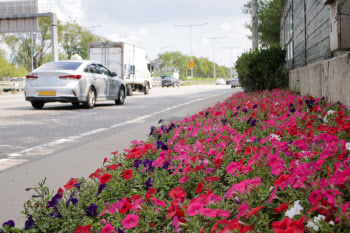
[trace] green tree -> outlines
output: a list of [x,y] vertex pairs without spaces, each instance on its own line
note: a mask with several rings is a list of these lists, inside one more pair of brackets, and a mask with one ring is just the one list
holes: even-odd
[[81,26],[75,21],[69,21],[62,25],[62,30],[61,35],[62,33],[60,44],[63,49],[65,54],[66,54],[67,59],[70,59],[72,55],[77,54],[79,54],[82,58],[83,59],[87,59],[87,46],[88,42],[105,41],[106,39],[98,36],[94,34],[89,30],[85,29]]
[[[159,54],[156,60],[159,64],[158,68],[155,72],[154,75],[158,76],[162,76],[169,72],[179,72],[181,77],[185,77],[189,75],[190,70],[189,65],[190,57],[182,54],[181,52],[164,52],[166,53]],[[194,76],[204,78],[213,78],[213,68],[214,64],[206,58],[201,58],[193,57],[194,65]],[[229,73],[229,68],[225,67],[221,67],[216,64],[216,73],[217,77],[222,77],[222,78],[226,77]]]
[[16,67],[15,65],[9,63],[5,57],[3,51],[0,51],[0,79],[2,80],[3,77],[11,77],[9,78],[17,77],[21,77],[25,76],[28,72],[25,68],[20,66]]
[[[259,3],[258,18],[259,23],[258,27],[259,37],[259,43],[264,47],[266,47],[276,43],[279,43],[280,39],[280,27],[281,19],[283,12],[284,4],[284,0],[259,0],[258,3]],[[249,1],[243,8],[243,12],[247,14],[251,14],[250,9],[251,2]],[[251,25],[246,23],[246,27],[251,30]],[[251,35],[247,37],[251,39]]]
[[[11,63],[23,66],[28,70],[31,70],[32,54],[33,52],[33,65],[34,69],[42,65],[44,57],[49,51],[51,47],[51,21],[49,17],[40,17],[39,20],[40,32],[25,33],[11,34],[6,34],[2,36],[3,41],[8,45],[11,50]],[[60,39],[61,25],[58,20],[58,27],[59,37]]]

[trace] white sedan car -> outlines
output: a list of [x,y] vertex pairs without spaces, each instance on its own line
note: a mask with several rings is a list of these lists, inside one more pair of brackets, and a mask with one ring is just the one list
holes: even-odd
[[216,85],[225,85],[226,83],[224,79],[223,78],[219,78],[217,79],[216,80]]
[[69,60],[67,61],[57,61],[47,63],[31,72],[26,76],[25,91],[25,99],[30,102],[35,109],[39,109],[43,108],[44,104],[48,102],[71,102],[74,106],[78,106],[82,102],[85,108],[94,108],[96,101],[109,100],[115,100],[115,104],[123,104],[125,99],[125,89],[126,85],[122,79],[118,78],[116,73],[112,73],[104,66],[98,62],[90,61],[77,61]]

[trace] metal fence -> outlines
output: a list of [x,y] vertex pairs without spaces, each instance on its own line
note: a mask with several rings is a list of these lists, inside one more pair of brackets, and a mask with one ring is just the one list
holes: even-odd
[[24,89],[25,81],[15,81],[17,82],[11,81],[0,81],[0,91],[10,91],[14,90],[21,91]]

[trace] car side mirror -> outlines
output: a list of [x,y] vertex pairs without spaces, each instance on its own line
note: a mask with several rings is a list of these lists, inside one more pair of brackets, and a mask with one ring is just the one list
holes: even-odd
[[116,72],[112,72],[111,75],[113,77],[117,76],[117,73]]

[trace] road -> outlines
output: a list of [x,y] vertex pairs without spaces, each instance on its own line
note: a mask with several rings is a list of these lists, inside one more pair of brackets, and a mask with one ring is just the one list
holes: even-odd
[[10,219],[15,221],[17,227],[22,227],[26,218],[19,212],[23,209],[23,203],[31,197],[34,193],[23,191],[28,187],[32,187],[46,177],[47,181],[47,186],[56,191],[61,187],[71,178],[86,177],[102,165],[103,159],[112,157],[111,152],[127,150],[132,140],[145,140],[152,125],[158,126],[158,120],[163,119],[167,122],[181,120],[187,115],[196,113],[229,97],[235,92],[242,91],[241,88],[232,89],[228,86],[202,85],[204,86],[183,86],[179,88],[153,88],[148,96],[134,91],[133,97],[127,97],[124,105],[120,106],[114,104],[114,101],[98,102],[94,109],[86,109],[82,107],[75,107],[70,104],[56,103],[46,104],[42,110],[34,110],[28,102],[24,101],[23,93],[15,94],[5,93],[0,96],[0,176],[1,183],[0,194],[1,205],[0,212],[0,224]]

